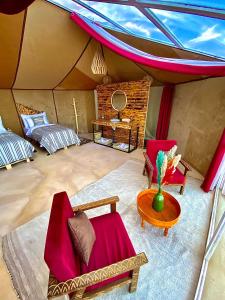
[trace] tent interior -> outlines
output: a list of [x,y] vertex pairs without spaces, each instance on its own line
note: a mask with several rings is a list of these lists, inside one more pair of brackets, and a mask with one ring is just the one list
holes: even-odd
[[[47,299],[47,289],[61,299],[67,299],[64,292],[52,292],[48,284],[49,264],[46,252],[50,229],[49,212],[56,198],[55,194],[66,191],[73,205],[82,205],[88,202],[118,195],[120,200],[117,206],[136,252],[144,252],[149,261],[142,266],[124,270],[137,282],[133,269],[140,270],[136,293],[129,294],[126,286],[100,295],[98,299],[169,299],[173,300],[202,299],[225,299],[225,238],[222,232],[225,226],[225,132],[225,4],[208,1],[120,1],[24,0],[24,9],[11,13],[0,10],[0,115],[5,131],[1,132],[0,122],[0,246],[0,300],[22,299],[29,300]],[[162,184],[162,189],[168,193],[181,207],[178,223],[170,226],[158,226],[146,219],[142,229],[140,219],[144,222],[138,200],[143,190],[157,192],[158,187],[143,155],[148,149],[149,141],[176,140],[178,152],[190,168],[182,187],[186,184],[184,194],[180,196],[178,186]],[[177,70],[158,68],[128,57],[111,48],[83,28],[71,18],[72,11],[86,24],[102,28],[128,49],[139,49],[143,59],[160,58],[163,63],[177,62]],[[50,131],[57,124],[72,130],[64,135],[66,141],[71,138],[72,142],[54,150],[56,141],[40,141],[39,132],[34,139],[35,131],[45,126],[25,131],[26,120],[20,115],[35,116],[43,113],[47,115]],[[27,143],[24,147],[30,147],[31,154],[14,162],[3,162],[9,151],[2,136],[13,142],[12,132]],[[188,62],[192,64],[203,62],[208,66],[218,66],[222,72],[179,72],[179,65]],[[70,299],[85,299],[91,292],[84,283],[81,288],[70,290]],[[120,97],[125,96],[125,105],[119,113],[113,106],[113,97],[117,91]],[[169,161],[167,149],[163,149],[164,161]],[[212,257],[208,258],[209,243],[213,248]],[[220,220],[219,242],[215,233]],[[105,256],[107,251],[101,248],[98,256]],[[96,231],[96,240],[92,250],[96,252],[98,235]],[[163,227],[169,229],[168,236],[163,235]],[[147,176],[143,176],[142,171],[145,165]],[[62,220],[58,219],[55,226],[56,230]],[[58,268],[63,268],[63,264],[59,259]],[[114,146],[105,147],[109,140]],[[148,186],[148,179],[152,180],[153,186]],[[154,161],[154,168],[159,170],[158,164]],[[165,88],[173,91],[169,96]],[[86,266],[85,270],[97,271]],[[63,211],[61,203],[58,210]]]

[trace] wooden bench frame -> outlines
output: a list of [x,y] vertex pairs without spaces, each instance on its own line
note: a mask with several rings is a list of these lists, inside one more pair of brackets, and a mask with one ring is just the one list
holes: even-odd
[[[91,299],[97,296],[105,293],[117,287],[127,284],[129,284],[129,292],[134,292],[137,287],[139,273],[140,267],[148,262],[148,260],[145,253],[141,253],[129,258],[110,265],[85,274],[79,276],[73,279],[68,280],[64,282],[58,282],[54,276],[50,274],[49,278],[48,291],[48,299],[64,295],[69,295],[70,299],[74,300],[81,299]],[[116,203],[120,200],[117,196],[108,198],[73,207],[73,211],[75,212],[79,210],[83,211],[107,205],[110,205],[111,212],[116,212]],[[86,288],[95,284],[124,273],[131,271],[131,277],[126,277],[109,284],[108,284],[103,287],[90,292],[85,292]]]

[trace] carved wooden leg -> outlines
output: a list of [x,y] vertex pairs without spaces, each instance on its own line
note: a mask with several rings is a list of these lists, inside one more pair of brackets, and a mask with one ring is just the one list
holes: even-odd
[[165,228],[164,232],[164,236],[167,236],[168,234],[168,232],[169,228]]
[[116,203],[112,203],[111,206],[111,213],[116,212]]
[[7,164],[6,166],[5,164],[6,169],[8,170],[12,169],[12,165],[11,164]]
[[181,186],[180,190],[180,194],[183,195],[184,191],[184,186],[185,185]]
[[140,268],[137,268],[133,270],[132,273],[132,280],[129,286],[129,292],[131,293],[136,291],[137,287],[138,280],[139,274],[139,272]]
[[78,300],[83,298],[83,293],[84,295],[85,288],[82,288],[78,290],[74,293],[73,293],[72,297],[69,298],[72,300]]
[[146,173],[146,165],[145,163],[143,170],[143,174],[145,177]]
[[141,218],[141,227],[144,228],[144,220],[145,219]]
[[29,162],[30,162],[30,158],[27,158],[26,161]]

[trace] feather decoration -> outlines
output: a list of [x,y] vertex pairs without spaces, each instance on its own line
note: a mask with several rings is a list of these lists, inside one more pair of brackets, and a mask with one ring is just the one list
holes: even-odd
[[173,160],[172,165],[175,169],[176,168],[181,158],[181,157],[180,153],[179,155],[176,155]]
[[167,155],[168,163],[172,161],[174,157],[177,150],[177,145],[174,145],[167,153]]
[[167,155],[165,155],[163,163],[161,169],[161,184],[166,173],[167,167]]
[[167,167],[167,158],[166,154],[162,151],[159,151],[157,157],[156,161],[157,171],[157,181],[159,186],[161,186],[163,178],[165,175],[165,174]]

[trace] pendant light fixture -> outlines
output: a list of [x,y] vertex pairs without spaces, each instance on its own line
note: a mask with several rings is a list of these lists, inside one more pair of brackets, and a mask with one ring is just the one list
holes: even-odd
[[97,48],[97,49],[93,58],[92,64],[91,65],[91,69],[93,73],[93,74],[100,75],[106,75],[107,73],[107,68],[103,55],[103,51],[102,46],[99,45]]

